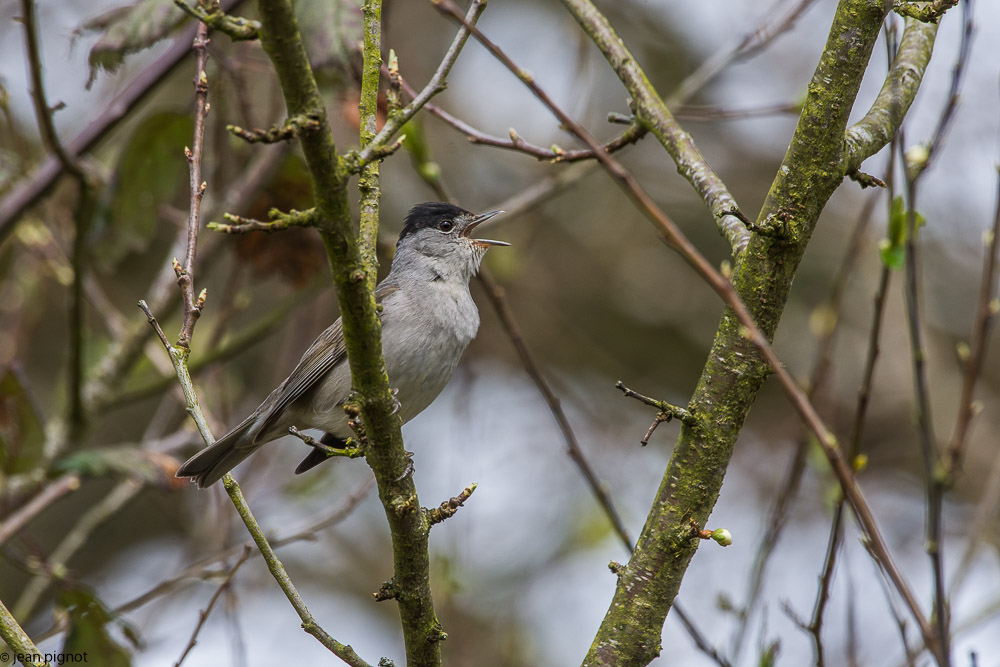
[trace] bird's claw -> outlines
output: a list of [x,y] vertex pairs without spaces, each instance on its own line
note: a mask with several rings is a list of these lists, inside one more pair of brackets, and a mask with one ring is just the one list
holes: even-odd
[[401,404],[397,397],[399,390],[398,388],[391,388],[391,394],[393,398],[393,407],[391,413],[393,415],[397,414],[401,408]]
[[415,470],[413,459],[413,452],[405,451],[404,452],[407,462],[404,472],[394,481],[398,483],[412,476]]

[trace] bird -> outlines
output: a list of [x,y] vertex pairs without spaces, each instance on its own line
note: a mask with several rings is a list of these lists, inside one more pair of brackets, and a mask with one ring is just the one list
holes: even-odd
[[[477,215],[445,201],[416,204],[405,217],[389,273],[376,287],[375,298],[381,306],[382,344],[386,370],[397,401],[400,418],[404,424],[428,407],[446,386],[466,348],[478,332],[480,317],[468,285],[490,246],[508,246],[506,242],[470,237],[476,227],[504,211],[496,210]],[[176,477],[192,479],[201,489],[213,484],[264,445],[288,434],[290,428],[324,430],[323,443],[343,448],[351,433],[344,405],[353,389],[340,318],[318,336],[286,379],[242,422],[177,468]],[[315,447],[294,471],[298,475],[329,458],[325,451]]]

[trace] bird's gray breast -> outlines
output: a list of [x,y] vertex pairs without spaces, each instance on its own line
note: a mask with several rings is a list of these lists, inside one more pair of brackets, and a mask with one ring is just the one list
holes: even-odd
[[459,362],[465,349],[477,333],[480,321],[478,312],[465,281],[440,279],[412,283],[395,291],[384,300],[383,347],[390,384],[397,390],[401,416],[404,422],[414,417],[431,403],[447,384]]

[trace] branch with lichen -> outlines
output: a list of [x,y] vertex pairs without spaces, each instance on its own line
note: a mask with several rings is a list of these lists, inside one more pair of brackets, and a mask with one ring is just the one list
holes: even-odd
[[[780,238],[754,234],[739,257],[730,282],[738,298],[734,300],[713,274],[699,271],[731,306],[725,312],[701,378],[688,406],[698,423],[684,426],[630,563],[621,570],[616,593],[584,664],[645,664],[658,654],[663,623],[696,546],[680,526],[692,518],[702,523],[714,506],[739,430],[765,378],[773,371],[817,438],[871,544],[871,552],[905,602],[929,646],[935,646],[934,634],[911,590],[896,566],[875,520],[832,433],[825,426],[766,341],[772,337],[788,297],[791,282],[823,207],[848,170],[829,167],[842,164],[846,124],[887,8],[862,0],[841,0],[825,48],[815,73],[794,136],[756,223],[757,227],[782,229]],[[588,0],[562,0],[602,51],[636,100],[637,114],[664,143],[675,160],[687,156],[694,145],[667,115],[648,116],[663,104],[603,15]]]
[[[350,174],[347,161],[338,155],[327,121],[325,107],[308,60],[289,0],[270,0],[260,3],[261,43],[276,71],[290,117],[313,114],[319,119],[319,128],[302,128],[298,136],[312,179],[318,229],[326,247],[339,300],[348,361],[366,435],[371,445],[365,458],[374,471],[393,540],[394,579],[400,593],[397,597],[408,664],[439,664],[442,633],[434,612],[429,583],[428,522],[420,508],[413,479],[406,473],[410,465],[403,444],[400,426],[382,355],[382,336],[373,290],[376,266],[364,250],[377,217],[373,209],[363,213],[362,240],[354,232],[346,191]],[[363,6],[365,77],[362,82],[362,100],[377,86],[380,60],[380,2],[370,0]],[[370,105],[362,110],[361,126],[367,131],[374,131],[374,107]]]
[[662,400],[652,398],[638,393],[625,386],[622,382],[618,380],[615,387],[623,392],[624,396],[638,400],[644,404],[652,407],[656,407],[659,411],[645,434],[640,440],[641,446],[646,446],[655,429],[662,423],[671,421],[675,418],[690,426],[696,425],[697,420],[689,411],[679,406],[674,405]]
[[[385,157],[386,147],[392,146],[390,139],[432,98],[446,88],[447,77],[468,39],[469,31],[464,25],[459,30],[434,74],[424,88],[404,107],[389,114],[381,130],[368,141],[361,145],[365,146],[351,159],[352,170],[358,171],[367,163]],[[474,25],[486,6],[486,0],[473,0],[465,16],[467,22]],[[398,73],[398,62],[394,67]]]
[[679,172],[693,186],[711,211],[719,230],[729,243],[734,255],[739,255],[749,243],[750,232],[738,217],[729,212],[739,208],[733,196],[699,151],[691,136],[682,129],[631,53],[616,33],[607,18],[588,0],[563,0],[564,5],[603,54],[617,74],[634,101],[637,120],[659,140],[676,164]]
[[453,516],[457,513],[458,509],[462,507],[479,485],[475,483],[468,486],[459,494],[441,503],[439,507],[434,509],[424,510],[429,524],[434,525],[440,523]]
[[893,11],[902,16],[915,19],[921,22],[937,24],[942,16],[951,8],[957,5],[960,0],[938,0],[928,1],[896,0],[893,5]]
[[41,653],[34,643],[0,599],[0,637],[13,652],[17,654],[40,655]]
[[226,14],[219,5],[218,0],[197,0],[196,4],[191,5],[183,0],[174,0],[174,4],[183,11],[207,26],[230,37],[234,41],[242,41],[255,40],[259,38],[260,22]]
[[908,19],[895,58],[879,93],[868,112],[844,133],[845,149],[842,156],[841,166],[848,175],[856,171],[866,159],[874,155],[886,146],[899,129],[919,88],[931,57],[938,27],[935,23],[923,23],[917,20]]
[[290,116],[281,126],[273,126],[267,129],[247,129],[234,125],[227,125],[226,129],[235,136],[249,143],[261,143],[270,144],[295,139],[305,130],[318,131],[321,127],[321,118],[314,114],[307,113]]
[[260,231],[269,233],[295,227],[317,227],[320,220],[319,214],[314,207],[303,211],[292,210],[287,213],[273,207],[268,213],[270,221],[261,221],[226,212],[223,216],[227,223],[211,222],[206,225],[208,229],[227,234],[242,234],[256,231]]

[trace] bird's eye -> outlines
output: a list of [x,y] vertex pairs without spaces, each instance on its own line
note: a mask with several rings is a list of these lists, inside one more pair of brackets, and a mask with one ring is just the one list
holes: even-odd
[[442,221],[438,225],[438,229],[443,232],[450,232],[454,227],[454,221],[447,219]]

